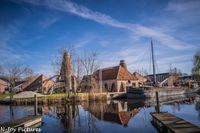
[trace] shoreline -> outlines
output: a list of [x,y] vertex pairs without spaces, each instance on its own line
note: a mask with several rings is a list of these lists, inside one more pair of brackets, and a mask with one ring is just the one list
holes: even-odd
[[[178,88],[180,89],[165,88],[161,88],[155,89],[156,88],[149,90],[140,89],[142,90],[137,89],[133,92],[121,93],[116,93],[117,95],[116,97],[112,97],[113,94],[105,93],[75,93],[77,94],[70,93],[69,98],[67,98],[67,94],[65,93],[56,94],[46,95],[41,96],[37,97],[37,104],[40,105],[47,104],[66,103],[72,102],[99,101],[105,101],[113,99],[114,100],[118,100],[145,99],[154,99],[155,97],[155,93],[158,92],[159,94],[159,98],[177,97],[182,96],[186,96],[195,95],[197,94],[195,90],[194,92],[195,89],[184,89]],[[26,97],[24,98],[14,98],[13,102],[12,100],[11,102],[9,98],[5,99],[0,99],[0,105],[34,105],[35,103],[35,98],[33,97]]]

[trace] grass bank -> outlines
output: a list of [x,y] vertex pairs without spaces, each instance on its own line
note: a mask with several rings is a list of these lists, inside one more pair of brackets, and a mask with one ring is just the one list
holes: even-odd
[[9,96],[9,94],[0,93],[0,100],[4,100],[5,98]]
[[[107,100],[107,93],[69,93],[69,98],[67,93],[60,93],[56,94],[51,94],[39,96],[37,98],[38,104],[52,104],[65,102],[66,100],[69,101],[77,101],[75,102],[84,101],[92,101]],[[33,105],[35,100],[34,97],[18,98],[14,98],[12,103],[11,101],[10,103],[10,99],[5,97],[9,96],[9,94],[5,95],[2,95],[2,99],[0,99],[0,104],[5,104],[26,105]]]

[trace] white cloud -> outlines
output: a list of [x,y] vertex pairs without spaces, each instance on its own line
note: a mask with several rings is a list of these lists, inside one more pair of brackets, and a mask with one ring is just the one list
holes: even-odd
[[74,14],[83,18],[85,18],[99,23],[102,24],[118,28],[126,29],[126,30],[130,31],[139,36],[144,37],[150,38],[151,37],[159,41],[161,44],[173,49],[180,50],[182,50],[190,48],[189,44],[177,39],[172,36],[161,31],[156,30],[152,28],[146,27],[142,25],[138,24],[128,23],[121,22],[115,19],[110,16],[99,12],[93,11],[81,5],[79,5],[73,2],[64,0],[42,0],[44,1],[38,0],[33,0],[25,1],[27,0],[22,0],[23,2],[30,3],[36,5],[41,5],[57,10]]
[[[85,7],[70,1],[60,0],[55,1],[53,0],[42,0],[44,1],[36,0],[31,0],[27,1],[23,0],[22,1],[36,5],[42,5],[54,10],[57,10],[73,14],[81,17],[87,19],[94,21],[101,24],[106,25],[117,28],[125,29],[131,34],[133,38],[128,37],[130,44],[124,43],[121,44],[126,44],[127,47],[134,43],[139,41],[143,38],[152,38],[157,41],[161,44],[172,49],[179,50],[186,50],[192,47],[192,46],[181,40],[176,38],[170,34],[167,30],[163,30],[162,28],[158,27],[149,27],[134,23],[127,23],[119,21],[115,19],[108,15],[99,12],[93,11]],[[118,65],[120,59],[125,59],[128,64],[128,67],[133,71],[139,68],[143,68],[148,69],[150,65],[150,58],[148,54],[144,56],[146,49],[144,48],[139,48],[141,45],[141,43],[136,46],[129,47],[127,48],[119,49],[113,52],[114,51],[105,52],[107,53],[101,52],[105,55],[100,55],[100,62],[104,62],[100,65],[106,66],[105,67],[109,66]],[[182,67],[184,71],[189,72],[190,67],[188,67],[188,64],[192,64],[188,61],[190,60],[190,56],[181,56],[177,55],[177,56],[160,57],[156,60],[159,66],[159,70],[167,71],[170,63],[174,63],[177,67],[178,66]],[[170,2],[167,8],[167,11],[173,11],[179,15],[185,15],[194,17],[192,9],[192,4],[187,5],[181,3],[177,5]],[[96,37],[92,36],[92,34],[78,40],[74,43],[77,49],[82,48],[87,44],[94,41],[98,42],[97,41]],[[108,40],[105,39],[100,39],[99,44],[105,46],[108,44],[117,44],[114,42],[117,38],[113,40]],[[48,66],[43,66],[40,73],[44,73],[48,75],[52,72]],[[52,20],[52,22],[49,22],[50,25],[56,21]],[[188,10],[190,14],[186,14]],[[48,21],[44,25],[48,25]],[[163,20],[161,26],[163,23],[166,19]],[[170,29],[169,27],[166,28]],[[156,20],[157,22],[157,17]],[[103,41],[102,40],[107,40]]]
[[175,15],[177,19],[181,19],[181,22],[190,22],[199,24],[200,20],[199,15],[200,17],[200,1],[198,0],[174,0],[170,1],[166,9],[166,11],[170,11]]
[[39,22],[39,25],[44,28],[46,28],[60,20],[60,18],[58,17],[51,17],[53,18],[49,17],[51,18],[46,18],[43,20]]
[[200,9],[200,1],[198,0],[189,0],[181,1],[174,0],[170,1],[167,8],[166,9],[166,10],[178,12],[176,13],[182,13],[184,12],[189,14],[191,13],[195,14],[193,13],[200,13],[198,12],[194,12],[196,9],[196,11]]

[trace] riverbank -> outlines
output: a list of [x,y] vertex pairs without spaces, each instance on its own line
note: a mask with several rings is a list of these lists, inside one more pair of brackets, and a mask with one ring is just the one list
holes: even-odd
[[[107,98],[107,93],[69,93],[69,95],[65,93],[59,93],[61,94],[56,94],[42,95],[37,97],[37,101],[38,105],[49,104],[63,103],[70,102],[90,101],[105,101],[109,98]],[[6,105],[10,104],[15,105],[34,105],[35,101],[35,98],[33,97],[27,97],[17,98],[13,98],[13,101],[10,101],[10,97],[9,99],[8,94],[3,94],[1,95],[0,104]]]
[[[1,94],[0,97],[0,104],[4,104],[21,105],[32,105],[35,103],[34,94],[37,94],[37,100],[38,104],[50,104],[61,103],[72,102],[91,101],[104,101],[115,98],[122,99],[135,99],[151,98],[155,100],[155,96],[157,91],[158,93],[160,98],[169,98],[175,96],[183,96],[195,93],[195,90],[193,89],[173,88],[156,88],[146,89],[136,88],[138,89],[134,89],[131,91],[126,92],[128,93],[122,92],[118,92],[120,93],[115,92],[111,93],[64,93],[55,94],[43,95],[36,93],[31,92],[32,95],[30,95],[27,98],[28,94],[18,94],[14,95],[14,98],[12,102],[10,101],[9,94]],[[23,92],[21,93],[25,93],[27,92]]]

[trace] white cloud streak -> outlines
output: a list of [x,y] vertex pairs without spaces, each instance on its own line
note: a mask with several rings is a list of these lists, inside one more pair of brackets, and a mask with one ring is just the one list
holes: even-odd
[[21,0],[26,3],[30,3],[35,5],[44,6],[48,7],[48,8],[57,10],[70,13],[81,17],[87,19],[94,21],[101,24],[107,25],[112,27],[125,29],[133,33],[138,36],[150,38],[152,37],[154,39],[158,41],[163,45],[176,50],[184,50],[190,48],[190,45],[182,41],[177,39],[172,36],[161,31],[156,30],[152,28],[147,27],[139,24],[127,23],[121,22],[115,19],[110,16],[99,12],[93,11],[81,5],[79,5],[73,2],[64,0],[32,0],[26,1],[28,0]]

